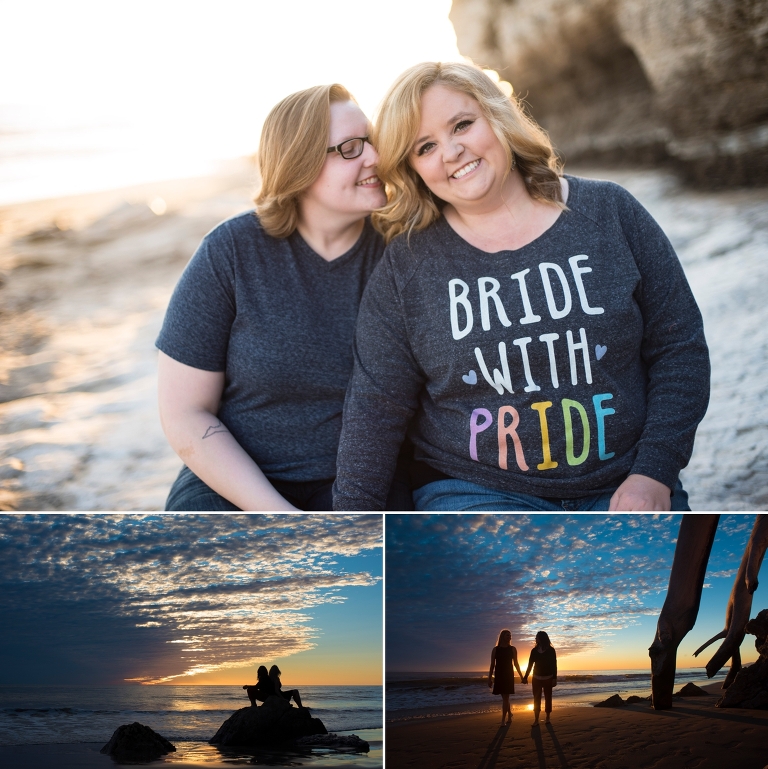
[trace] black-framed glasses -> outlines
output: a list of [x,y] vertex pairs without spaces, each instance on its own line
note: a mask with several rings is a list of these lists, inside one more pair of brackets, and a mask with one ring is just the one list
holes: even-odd
[[327,148],[327,153],[337,152],[345,159],[353,159],[359,157],[363,152],[365,143],[370,141],[368,136],[363,137],[357,137],[346,140],[338,145]]

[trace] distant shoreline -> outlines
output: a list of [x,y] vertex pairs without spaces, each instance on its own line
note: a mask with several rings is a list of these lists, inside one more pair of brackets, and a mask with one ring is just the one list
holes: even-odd
[[[419,672],[407,674],[415,677],[398,680],[395,673],[388,673],[388,680],[385,686],[385,722],[389,725],[414,721],[495,712],[500,706],[500,698],[491,694],[488,687],[487,674],[458,673],[454,676],[444,673],[424,674]],[[559,671],[558,686],[554,691],[555,707],[566,708],[589,708],[615,694],[619,694],[624,699],[631,695],[647,697],[651,694],[651,670],[629,670],[610,671]],[[725,672],[708,681],[704,668],[691,668],[677,670],[675,692],[689,682],[719,691]],[[532,708],[532,687],[521,683],[515,675],[515,691],[510,697],[510,704],[514,713],[524,713]]]

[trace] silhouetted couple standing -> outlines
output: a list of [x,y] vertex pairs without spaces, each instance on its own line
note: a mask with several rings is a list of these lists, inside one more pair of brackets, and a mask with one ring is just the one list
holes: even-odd
[[303,707],[298,689],[282,691],[282,685],[280,679],[281,672],[277,666],[273,665],[268,672],[266,667],[262,665],[257,669],[257,683],[255,686],[245,685],[243,687],[246,691],[252,706],[256,707],[256,701],[265,702],[268,697],[276,695],[288,700],[293,698],[299,708]]
[[534,701],[534,719],[533,726],[538,726],[541,707],[541,695],[544,694],[545,702],[546,723],[550,723],[550,716],[552,709],[552,690],[557,684],[557,664],[556,653],[546,632],[541,631],[536,634],[536,645],[531,651],[525,676],[522,673],[518,662],[516,648],[511,645],[511,630],[505,629],[500,633],[497,645],[492,651],[488,685],[493,687],[493,694],[500,694],[502,698],[502,724],[511,723],[512,713],[509,701],[509,695],[514,693],[514,665],[523,684],[527,684],[529,675],[533,667],[532,685]]

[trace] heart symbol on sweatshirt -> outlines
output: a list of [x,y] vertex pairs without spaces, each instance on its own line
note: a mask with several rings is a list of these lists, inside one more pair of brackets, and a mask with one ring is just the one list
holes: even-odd
[[598,361],[606,354],[607,350],[607,346],[599,345],[599,344],[595,346],[595,354]]
[[467,384],[471,385],[475,385],[477,382],[477,375],[474,370],[470,370],[468,374],[462,376],[462,380]]

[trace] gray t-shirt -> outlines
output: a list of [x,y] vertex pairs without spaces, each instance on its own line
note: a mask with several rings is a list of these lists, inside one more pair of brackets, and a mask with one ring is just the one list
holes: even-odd
[[309,481],[334,478],[343,402],[353,364],[352,345],[357,312],[364,287],[383,252],[383,241],[367,220],[358,242],[347,252],[330,263],[311,249],[297,232],[282,240],[266,235],[253,211],[233,217],[217,226],[205,238],[187,266],[173,294],[156,346],[175,360],[198,369],[225,372],[226,376],[218,417],[268,477],[289,481]]
[[468,244],[441,218],[426,230],[393,240],[368,285],[358,319],[355,368],[346,402],[334,498],[336,510],[380,510],[405,427],[415,413],[411,434],[417,458],[444,475],[489,487],[543,497],[577,498],[615,489],[629,473],[645,474],[671,487],[690,458],[695,431],[706,410],[709,392],[709,362],[701,317],[677,257],[657,223],[629,193],[615,184],[569,177],[568,207],[549,230],[521,249],[488,254]]

